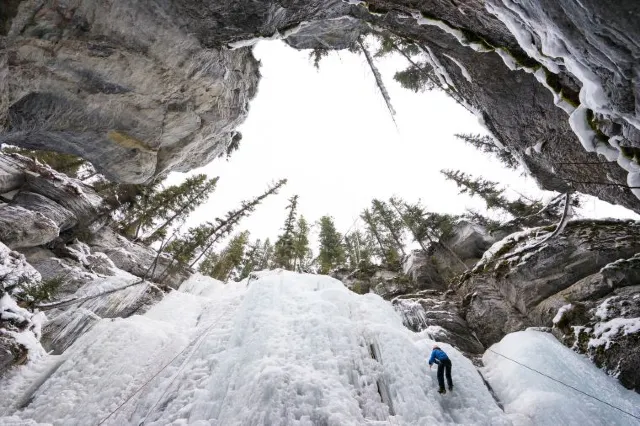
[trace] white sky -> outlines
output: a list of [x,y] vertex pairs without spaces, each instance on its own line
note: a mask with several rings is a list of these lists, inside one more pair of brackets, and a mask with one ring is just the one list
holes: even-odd
[[[441,92],[435,91],[416,94],[399,86],[393,79],[393,73],[408,66],[401,57],[389,57],[377,61],[396,111],[397,130],[394,125],[363,57],[346,52],[335,52],[321,62],[319,71],[314,68],[306,51],[297,51],[278,41],[262,41],[255,48],[255,55],[261,62],[262,78],[256,98],[252,101],[248,118],[240,128],[243,138],[239,148],[228,162],[222,159],[187,174],[173,173],[167,183],[177,183],[195,172],[220,177],[218,188],[209,201],[195,211],[186,225],[191,226],[214,218],[237,206],[240,201],[261,193],[269,182],[282,178],[290,180],[283,191],[267,200],[237,230],[251,230],[252,238],[276,238],[284,220],[287,199],[294,194],[300,195],[300,212],[313,222],[326,213],[332,215],[339,230],[343,232],[349,229],[358,215],[374,197],[384,199],[397,195],[409,201],[421,200],[433,212],[463,213],[467,207],[483,211],[484,202],[458,194],[457,188],[440,174],[440,169],[451,168],[499,182],[509,189],[508,196],[518,196],[514,191],[539,198],[544,196],[531,178],[522,176],[522,172],[505,169],[498,161],[454,138],[454,133],[486,133],[475,117]],[[640,217],[623,208],[589,198],[581,214],[594,217]]]

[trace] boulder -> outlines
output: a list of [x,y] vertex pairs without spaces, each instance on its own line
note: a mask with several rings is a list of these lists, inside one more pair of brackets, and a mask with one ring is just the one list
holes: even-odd
[[484,253],[496,240],[488,233],[484,227],[466,220],[460,220],[454,226],[450,237],[441,241],[463,261],[480,259]]
[[436,255],[437,250],[441,255],[444,250],[439,247],[432,250],[432,254],[428,255],[421,250],[414,250],[407,258],[403,266],[404,273],[410,278],[416,290],[431,289],[444,290],[447,286],[446,278],[450,277],[453,273],[448,273],[444,271],[444,266],[442,261],[443,257]]
[[0,155],[0,193],[3,194],[20,188],[25,180],[24,173],[19,166],[12,161],[10,157]]
[[58,227],[60,232],[71,228],[78,223],[77,217],[72,212],[61,205],[42,195],[27,191],[20,191],[13,199],[11,204],[17,206],[39,213],[53,221]]
[[106,212],[106,205],[104,205],[103,200],[93,189],[83,184],[79,180],[69,178],[48,168],[43,168],[42,173],[28,173],[26,179],[25,190],[38,194],[52,200],[66,209],[74,215],[79,225],[89,225]]
[[0,241],[11,248],[30,247],[45,244],[55,239],[59,234],[59,227],[55,222],[41,213],[32,211],[19,206],[0,204]]

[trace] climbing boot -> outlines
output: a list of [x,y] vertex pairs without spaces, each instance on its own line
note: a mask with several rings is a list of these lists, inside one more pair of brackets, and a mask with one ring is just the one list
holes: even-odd
[[442,394],[446,394],[446,392],[445,388],[440,388],[438,392],[438,393]]
[[450,385],[448,389],[449,389],[450,393],[453,389],[453,385]]

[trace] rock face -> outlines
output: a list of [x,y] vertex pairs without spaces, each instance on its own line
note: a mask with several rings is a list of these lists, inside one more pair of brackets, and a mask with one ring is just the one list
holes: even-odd
[[187,170],[207,163],[224,153],[246,113],[248,102],[255,94],[258,78],[258,66],[249,49],[230,50],[213,48],[192,29],[200,24],[193,19],[193,7],[203,8],[181,2],[158,4],[119,1],[114,3],[70,1],[60,4],[56,1],[35,2],[16,1],[9,16],[2,16],[1,85],[3,92],[0,102],[1,142],[36,149],[52,149],[84,157],[109,178],[122,182],[141,183],[169,170]]
[[[575,220],[568,222],[558,236],[545,240],[555,226],[545,226],[518,231],[487,247],[493,239],[482,227],[464,222],[458,223],[451,237],[442,242],[450,251],[437,244],[428,255],[420,251],[413,253],[406,264],[405,273],[378,271],[368,276],[362,273],[339,278],[356,292],[374,292],[390,300],[408,328],[429,335],[431,339],[451,344],[479,362],[478,356],[509,333],[532,327],[544,328],[553,332],[561,342],[579,352],[588,355],[596,364],[617,377],[625,387],[639,391],[640,375],[637,370],[640,340],[640,222],[615,220]],[[460,263],[472,265],[467,272]],[[511,221],[506,228],[515,226]]]
[[187,170],[204,164],[224,152],[235,135],[235,128],[243,119],[258,82],[258,66],[247,46],[264,37],[280,37],[296,48],[345,48],[370,27],[418,42],[452,95],[476,114],[497,139],[525,165],[543,188],[560,191],[577,190],[640,211],[639,191],[638,152],[640,133],[637,68],[639,4],[632,0],[618,1],[614,7],[592,0],[585,2],[524,1],[516,4],[506,0],[466,1],[461,4],[444,1],[373,0],[356,4],[335,0],[314,0],[306,2],[240,1],[197,2],[189,1],[138,2],[54,1],[37,2],[14,0],[1,14],[0,81],[4,91],[0,103],[1,141],[32,148],[47,148],[84,156],[110,178],[125,182],[142,182],[171,170]]
[[462,299],[462,315],[483,345],[491,345],[508,333],[530,327],[554,327],[554,333],[567,345],[590,356],[596,364],[615,374],[626,387],[639,390],[640,376],[636,370],[640,332],[640,265],[638,255],[640,251],[640,223],[631,221],[597,220],[571,220],[560,235],[541,244],[550,231],[540,228],[514,234],[495,244],[486,254],[473,271],[464,277],[456,292]]
[[148,247],[132,243],[109,228],[105,227],[94,234],[88,242],[91,246],[92,250],[102,252],[108,256],[118,268],[128,272],[139,277],[146,277],[152,281],[162,279],[163,284],[176,288],[190,275],[187,271],[172,271],[167,274],[167,269],[171,264],[171,259],[166,256],[158,256],[156,251]]
[[25,209],[19,206],[3,205],[0,205],[0,240],[7,244],[11,248],[36,246],[44,244],[56,238],[59,233],[59,228],[55,222],[41,213]]
[[476,337],[466,321],[460,314],[457,301],[453,295],[431,290],[427,290],[414,294],[403,295],[393,300],[394,307],[401,315],[406,326],[416,332],[425,332],[434,340],[451,344],[472,357],[480,355],[486,350],[483,345]]
[[[165,277],[170,260],[159,256],[155,269],[156,252],[151,248],[133,243],[117,235],[104,225],[108,213],[101,198],[90,187],[20,155],[1,155],[0,157],[0,170],[5,171],[4,189],[12,191],[11,196],[2,197],[8,202],[0,204],[0,250],[0,344],[0,373],[12,365],[21,363],[43,350],[61,353],[79,337],[91,328],[102,318],[124,317],[143,312],[165,295],[161,288],[175,286],[188,277],[188,273],[177,268]],[[70,237],[77,227],[81,227],[85,239],[92,235],[94,245],[90,246]],[[46,311],[48,321],[44,324],[44,317],[27,310],[24,306]]]

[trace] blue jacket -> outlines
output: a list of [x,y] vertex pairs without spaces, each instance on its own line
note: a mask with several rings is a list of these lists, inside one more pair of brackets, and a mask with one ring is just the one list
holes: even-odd
[[442,361],[447,360],[449,359],[446,353],[440,349],[438,348],[432,350],[431,356],[428,363],[431,365],[435,362],[437,364],[438,364]]

